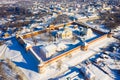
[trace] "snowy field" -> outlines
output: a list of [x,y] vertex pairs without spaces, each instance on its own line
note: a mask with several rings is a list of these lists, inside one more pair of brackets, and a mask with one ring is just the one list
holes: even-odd
[[38,65],[39,63],[34,56],[30,53],[25,51],[25,49],[19,44],[15,38],[13,38],[13,39],[6,42],[7,46],[7,48],[4,55],[3,55],[5,59],[8,58],[16,64],[25,74],[28,78],[30,80],[39,80],[38,76],[39,78],[38,69]]

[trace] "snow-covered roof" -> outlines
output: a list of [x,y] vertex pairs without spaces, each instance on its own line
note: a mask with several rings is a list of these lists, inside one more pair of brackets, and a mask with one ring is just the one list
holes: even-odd
[[56,48],[57,47],[53,44],[50,45],[46,46],[45,45],[45,49],[50,52],[53,51],[51,50]]
[[82,65],[81,70],[85,76],[86,77],[89,79],[94,78],[96,76],[86,67],[83,66]]
[[57,45],[57,51],[61,51],[67,48],[67,46],[63,43],[59,43],[55,45]]
[[83,42],[82,45],[85,46],[89,44],[87,42]]
[[101,58],[97,58],[96,61],[97,62],[102,61],[102,59]]
[[42,55],[43,54],[47,56],[48,54],[48,58],[49,57],[55,53],[57,48],[55,44],[51,44],[49,45],[40,47],[40,51],[43,51]]
[[27,43],[25,45],[26,48],[31,46],[31,44]]

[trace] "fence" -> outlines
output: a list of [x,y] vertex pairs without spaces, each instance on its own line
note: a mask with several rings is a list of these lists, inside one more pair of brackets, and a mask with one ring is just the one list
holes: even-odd
[[105,34],[101,36],[89,42],[88,41],[88,45],[91,45],[100,40],[107,38],[107,34]]
[[79,46],[66,52],[60,55],[49,60],[45,62],[44,61],[44,66],[46,66],[50,64],[63,58],[71,54],[74,54],[72,53],[79,50],[80,52],[81,46]]
[[[74,52],[79,50],[83,47],[82,46],[78,46],[78,47],[72,49],[68,51],[53,58],[46,61],[42,64],[43,65],[39,67],[38,65],[39,70],[42,70],[39,68],[43,68],[44,70],[44,68],[52,63],[64,58],[65,57],[69,55],[74,53]],[[105,33],[95,29],[91,28],[93,31],[98,33],[102,35],[102,36],[99,37],[89,42],[88,43],[88,49],[90,45],[94,44],[94,43],[99,41],[100,40],[107,38],[108,34]],[[47,31],[47,28],[46,30],[38,31],[26,34],[18,38],[22,38],[20,39],[21,41],[21,43],[26,44],[24,41],[25,38],[27,38],[38,35],[39,34],[41,34]],[[73,22],[69,22],[71,23],[67,23],[66,25],[75,24],[79,25],[83,25],[83,27],[86,27],[86,25]],[[60,24],[62,25],[57,25],[59,26],[55,27],[55,29],[61,27],[65,26],[63,25],[65,24]],[[36,58],[38,59],[37,56]],[[89,26],[88,25],[88,27],[89,27]],[[31,49],[31,48],[30,47],[30,49]],[[34,53],[33,52],[33,54],[34,54]]]
[[[48,66],[48,65],[61,59],[64,58],[64,57],[74,53],[74,52],[79,50],[80,52],[81,46],[79,46],[77,47],[72,49],[60,55],[49,60],[45,62],[44,61],[44,65],[43,63],[44,67]],[[98,41],[103,39],[107,38],[107,34],[104,34],[104,35],[100,37],[89,42],[88,43],[88,47]]]
[[[36,31],[29,33],[26,34],[21,36],[23,39],[30,38],[34,36],[36,36],[43,33],[47,32],[48,29],[43,30],[37,31]],[[62,24],[54,26],[56,30],[57,29],[61,27],[64,27],[64,25],[68,26],[68,25],[72,24],[72,22],[68,22],[70,23]]]

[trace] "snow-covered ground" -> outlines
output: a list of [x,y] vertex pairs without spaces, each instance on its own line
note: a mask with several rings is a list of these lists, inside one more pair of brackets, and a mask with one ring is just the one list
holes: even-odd
[[[67,70],[71,67],[78,64],[91,56],[99,52],[100,51],[100,47],[101,49],[102,47],[107,45],[107,44],[111,43],[112,40],[115,40],[113,39],[110,40],[108,37],[107,39],[101,40],[100,43],[96,43],[90,47],[88,51],[84,52],[85,51],[80,51],[74,52],[74,55],[73,53],[72,58],[68,58],[61,60],[63,61],[62,66],[63,64],[62,69],[63,70],[59,70],[58,72],[58,70],[55,72],[54,72],[56,69],[55,65],[56,66],[55,64],[57,63],[51,65],[52,69],[50,68],[49,70],[50,65],[49,67],[46,67],[46,73],[44,73],[42,74],[40,79],[45,79],[46,80],[50,78],[54,78],[60,74],[58,73],[61,73]],[[50,75],[48,76],[46,78],[46,75]],[[102,43],[104,42],[104,43],[105,44],[100,44]],[[107,40],[109,42],[105,42]],[[94,46],[94,50],[93,48]]]
[[8,47],[4,44],[5,45],[1,45],[0,48],[0,58],[2,58],[2,56],[7,48]]
[[[42,33],[44,34],[40,34],[36,36],[35,36],[32,38],[28,38],[24,39],[26,43],[28,43],[32,45],[33,47],[34,52],[38,54],[40,54],[40,47],[44,45],[44,46],[58,43],[62,43],[66,45],[68,47],[64,50],[59,52],[57,51],[53,54],[56,54],[52,56],[52,58],[61,54],[76,47],[82,44],[81,39],[79,38],[76,39],[76,41],[74,41],[71,39],[64,39],[58,38],[58,40],[57,41],[49,42],[50,36],[46,33]],[[92,32],[92,35],[90,36],[85,36],[86,40],[86,42],[88,42],[101,36],[102,35],[95,32]],[[72,24],[71,26],[69,26],[72,31],[73,27]],[[33,41],[35,40],[33,39],[37,40],[36,46],[35,43]]]
[[120,40],[120,26],[118,30],[119,31],[114,32],[114,35],[113,36]]
[[[78,64],[88,58],[94,55],[95,54],[96,54],[100,51],[100,47],[101,48],[108,45],[110,43],[114,41],[114,39],[112,38],[108,38],[98,41],[100,42],[95,43],[89,47],[88,51],[78,51],[74,52],[74,55],[73,53],[71,58],[67,57],[64,59],[62,59],[62,64],[61,68],[62,67],[60,71],[56,66],[57,64],[56,62],[52,64],[47,67],[46,68],[46,72],[42,74],[38,73],[38,65],[39,63],[34,56],[30,53],[25,51],[25,49],[19,44],[15,38],[12,38],[12,39],[6,42],[7,47],[8,47],[5,52],[4,57],[4,58],[8,58],[16,64],[25,74],[28,78],[30,80],[47,80],[51,78],[53,78],[53,79],[58,76],[59,76],[65,72],[71,68],[69,67],[72,67]],[[76,78],[78,78],[77,76]]]
[[1,63],[0,66],[0,80],[18,80],[19,78],[17,74],[18,73],[16,73],[9,67],[5,61]]
[[13,38],[13,39],[6,42],[7,46],[7,48],[4,54],[4,58],[8,58],[16,64],[25,74],[28,78],[30,80],[39,80],[38,67],[39,62],[38,62],[34,56],[30,53],[25,51],[25,49],[19,44],[15,38]]
[[[91,70],[94,75],[95,73],[95,80],[119,80],[120,78],[119,69],[120,71],[120,61],[119,61],[120,59],[116,60],[114,60],[111,56],[107,55],[109,57],[107,58],[101,58],[102,61],[104,61],[97,64],[93,61],[97,59],[101,57],[99,56],[104,53],[99,53],[101,54],[96,54],[96,55],[91,57],[90,60],[91,63],[86,66],[84,62],[82,63],[80,64],[82,64],[89,69],[90,69],[90,72]],[[70,69],[58,77],[55,78],[55,80],[59,79],[60,80],[64,80],[68,78],[72,79],[73,80],[84,80],[84,76],[80,71],[80,66],[79,64],[76,66],[71,67],[73,68],[68,68]],[[118,50],[116,54],[111,52],[108,53],[115,55],[120,55],[120,52],[119,54]],[[99,66],[102,64],[104,64],[104,66]],[[104,55],[106,55],[105,53]]]
[[108,33],[109,31],[110,30],[106,28],[105,25],[101,24],[97,24],[92,21],[90,22],[85,22],[84,24],[88,25],[90,27],[94,28],[103,32],[104,32]]
[[[55,79],[58,80],[56,79],[61,80],[66,80],[68,77],[73,80],[84,80],[84,76],[81,72],[80,70],[80,66],[78,65],[76,66],[71,68],[66,72],[62,74],[62,75]],[[95,80],[112,80],[109,76],[102,71],[97,67],[94,65],[91,64],[87,66],[83,65],[86,67],[91,71],[92,71],[93,74],[95,74]],[[98,77],[98,75],[99,75],[99,76]],[[104,77],[103,78],[103,76],[104,76]]]
[[[94,65],[90,65],[88,66],[90,70],[94,73],[96,77],[95,76],[95,80],[112,80],[110,76],[104,73],[104,72]],[[99,76],[98,77],[98,75],[99,75]],[[103,76],[104,76],[104,77],[103,78]]]

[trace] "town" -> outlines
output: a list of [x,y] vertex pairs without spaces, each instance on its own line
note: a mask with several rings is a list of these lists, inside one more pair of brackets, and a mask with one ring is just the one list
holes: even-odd
[[1,0],[0,5],[0,80],[119,80],[120,78],[120,0]]

